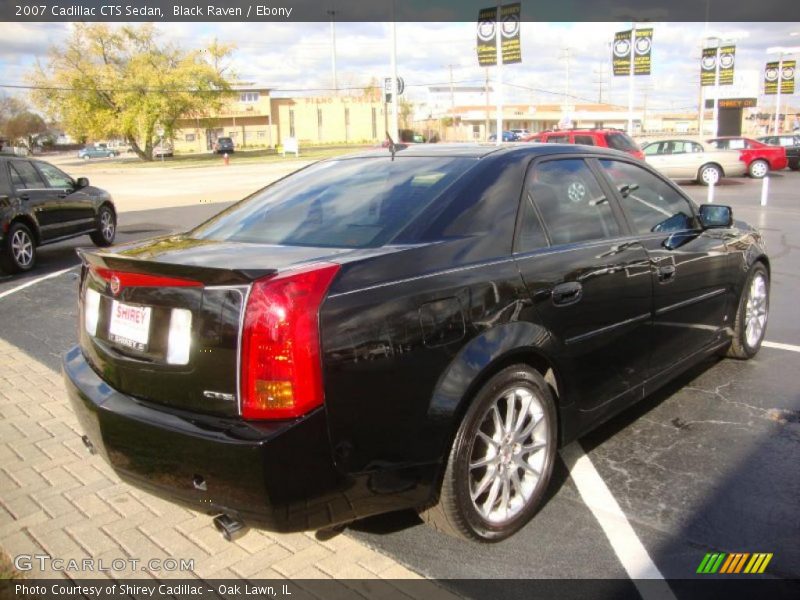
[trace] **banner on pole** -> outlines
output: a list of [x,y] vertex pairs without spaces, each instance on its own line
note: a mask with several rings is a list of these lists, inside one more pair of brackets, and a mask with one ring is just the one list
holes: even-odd
[[764,81],[764,93],[767,95],[776,95],[778,90],[778,84],[780,78],[780,91],[781,95],[788,94],[793,94],[795,90],[795,76],[796,60],[785,60],[780,63],[777,61],[767,63],[765,68]]
[[636,29],[633,47],[635,59],[634,60],[634,75],[651,75],[651,56],[653,33],[653,28]]
[[[500,21],[502,60],[502,64],[510,64],[521,63],[520,21],[521,9],[520,2],[502,6],[500,13]],[[483,67],[497,65],[496,41],[497,21],[497,7],[492,7],[479,10],[477,29],[477,52],[479,65]]]
[[651,56],[653,33],[653,28],[635,29],[635,40],[631,41],[632,30],[621,31],[616,33],[612,45],[612,58],[613,72],[615,76],[630,76],[631,56],[632,51],[634,56],[634,75],[651,75]]
[[[719,85],[732,85],[734,80],[735,50],[735,45],[727,45],[719,47]],[[704,48],[702,52],[701,65],[701,86],[714,86],[715,82],[717,66],[717,48]]]
[[612,58],[613,74],[616,76],[626,76],[630,74],[631,30],[616,32],[612,46]]

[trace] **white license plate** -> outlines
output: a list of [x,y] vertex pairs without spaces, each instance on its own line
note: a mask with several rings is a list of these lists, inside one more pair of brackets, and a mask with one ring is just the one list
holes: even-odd
[[109,331],[109,339],[116,343],[138,351],[146,351],[149,339],[151,307],[138,306],[126,304],[113,300]]

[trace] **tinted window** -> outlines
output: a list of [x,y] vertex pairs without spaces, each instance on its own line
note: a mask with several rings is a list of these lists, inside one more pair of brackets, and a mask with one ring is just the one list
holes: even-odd
[[406,226],[446,188],[477,161],[466,158],[427,158],[415,157],[390,159],[388,152],[386,157],[321,162],[278,182],[225,211],[195,230],[193,238],[271,244],[352,248],[382,245],[390,240]]
[[642,234],[652,232],[675,231],[692,229],[694,224],[693,213],[689,202],[667,183],[643,168],[626,162],[611,160],[601,160],[600,164],[613,183],[620,191],[622,198],[622,203],[636,233]]
[[638,150],[638,148],[633,140],[626,134],[619,132],[615,132],[607,134],[607,142],[609,147],[619,150],[629,152]]
[[591,171],[583,159],[566,159],[543,162],[535,167],[527,188],[538,209],[553,245],[573,243],[612,237],[619,234],[619,227],[606,197]]
[[34,188],[46,188],[45,184],[31,163],[27,161],[13,161],[9,163],[12,175],[12,181],[17,189],[25,188],[31,189]]
[[55,167],[47,163],[36,163],[41,173],[45,178],[50,187],[57,188],[71,188],[73,185],[73,179]]
[[574,135],[574,144],[591,145],[595,145],[593,136],[588,135]]
[[548,143],[568,143],[569,139],[568,135],[554,135],[546,137],[544,141]]
[[517,250],[520,252],[525,252],[548,246],[547,240],[541,223],[533,205],[531,195],[527,193],[523,200],[521,208],[521,217],[522,221],[517,244]]

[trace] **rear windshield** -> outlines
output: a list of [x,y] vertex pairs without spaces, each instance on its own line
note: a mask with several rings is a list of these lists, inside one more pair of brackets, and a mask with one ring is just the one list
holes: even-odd
[[320,162],[280,181],[235,205],[194,230],[190,235],[197,239],[283,245],[354,248],[379,246],[388,242],[434,201],[439,194],[478,161],[468,158],[452,158],[398,157],[393,161],[388,157],[337,160]]
[[216,140],[220,143],[231,143],[232,141],[233,140],[229,137],[221,137]]
[[619,132],[615,132],[607,134],[607,142],[609,147],[619,150],[629,152],[639,150],[636,144],[627,134]]

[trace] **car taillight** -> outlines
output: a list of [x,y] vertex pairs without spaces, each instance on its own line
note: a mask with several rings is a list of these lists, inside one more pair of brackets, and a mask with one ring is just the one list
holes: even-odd
[[277,419],[301,416],[323,403],[324,397],[318,325],[318,311],[330,284],[339,269],[339,264],[317,264],[305,269],[286,272],[254,282],[248,299],[244,320],[241,354],[241,415],[247,419]]

